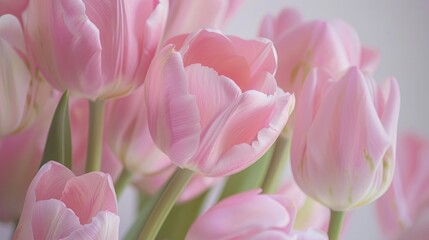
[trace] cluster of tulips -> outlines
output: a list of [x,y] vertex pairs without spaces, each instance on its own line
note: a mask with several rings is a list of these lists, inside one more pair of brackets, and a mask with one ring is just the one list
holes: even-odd
[[297,10],[285,8],[276,16],[265,17],[254,40],[221,33],[225,24],[241,7],[243,0],[1,0],[0,9],[0,221],[17,223],[12,239],[118,239],[120,222],[117,202],[126,186],[132,186],[140,192],[135,224],[124,235],[124,239],[185,239],[192,240],[261,239],[334,240],[343,237],[342,223],[348,211],[376,200],[381,229],[389,239],[425,239],[429,222],[429,191],[425,190],[429,175],[424,167],[429,156],[429,142],[411,134],[397,136],[400,96],[398,84],[393,77],[379,84],[371,76],[379,62],[378,51],[362,46],[356,31],[344,21],[305,20]]

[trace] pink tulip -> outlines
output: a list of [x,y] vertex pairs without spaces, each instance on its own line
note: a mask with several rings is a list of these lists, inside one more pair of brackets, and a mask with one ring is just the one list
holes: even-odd
[[271,42],[263,40],[245,40],[206,30],[202,30],[194,34],[178,36],[170,41],[157,55],[151,65],[145,87],[149,129],[156,144],[179,167],[191,169],[205,176],[223,176],[237,172],[252,164],[264,154],[276,139],[283,128],[294,105],[294,97],[278,88],[273,74],[276,68],[275,52]]
[[125,95],[140,85],[144,81],[146,72],[162,35],[167,15],[167,8],[163,2],[148,0],[73,0],[69,1],[61,0],[35,0],[30,2],[25,24],[28,32],[29,40],[35,59],[42,72],[52,86],[61,91],[68,89],[75,95],[93,100],[102,99]]
[[144,88],[139,88],[130,95],[126,97],[109,102],[107,118],[110,124],[106,128],[106,137],[110,147],[115,156],[121,161],[127,170],[136,175],[144,175],[153,174],[173,165],[170,160],[154,143],[148,129],[146,107],[144,99]]
[[0,16],[1,16],[5,14],[12,14],[18,17],[21,17],[21,13],[24,11],[28,4],[28,0],[0,0]]
[[283,195],[261,195],[259,190],[253,190],[232,196],[223,200],[196,219],[192,225],[186,237],[187,240],[194,240],[202,239],[209,240],[222,239],[226,240],[233,239],[280,239],[314,240],[323,239],[327,239],[327,237],[321,233],[315,231],[301,232],[290,231],[293,225],[295,210],[293,203]]
[[352,66],[359,66],[366,70],[374,70],[378,62],[378,55],[377,51],[367,48],[363,48],[357,34],[353,28],[343,21],[337,20],[328,22],[320,20],[310,21],[304,21],[300,13],[293,9],[286,8],[281,11],[277,18],[270,16],[265,17],[260,27],[260,36],[268,38],[272,40],[278,52],[279,57],[278,70],[276,74],[276,78],[280,87],[286,91],[294,92],[299,102],[300,93],[307,75],[314,68],[322,68],[334,75],[338,74]]
[[[414,225],[418,225],[425,221],[429,224],[429,192],[427,189],[429,182],[428,163],[429,157],[429,141],[411,133],[401,135],[398,139],[397,158],[397,164],[392,185],[387,192],[377,203],[376,207],[380,224],[384,234],[390,239],[398,239],[398,236],[404,232],[414,232],[409,230],[415,228]],[[419,220],[425,218],[428,220]],[[407,238],[410,239],[418,239],[416,238]]]
[[117,214],[117,205],[115,193],[110,176],[100,172],[93,172],[77,177],[68,169],[62,165],[55,162],[49,162],[41,168],[31,183],[26,196],[23,212],[21,218],[14,236],[15,240],[23,239],[27,240],[64,239],[118,239],[119,223],[119,218]]
[[[175,171],[177,167],[171,163],[171,166],[167,167],[159,172],[148,175],[135,176],[133,183],[140,190],[147,194],[152,196],[159,192],[162,188],[168,181]],[[199,175],[195,174],[192,178],[179,197],[177,202],[185,202],[197,197],[203,193],[211,187],[221,179],[219,178],[206,177]]]
[[297,105],[295,116],[298,123],[295,127],[293,135],[291,152],[292,172],[297,183],[306,194],[333,210],[344,211],[366,204],[378,198],[387,190],[392,180],[395,162],[396,136],[400,100],[399,89],[395,79],[389,78],[382,87],[378,87],[373,79],[355,67],[348,70],[338,81],[322,70],[316,70],[311,73],[304,84],[301,101]]
[[208,28],[221,29],[225,24],[234,14],[242,4],[244,0],[207,0],[203,1],[197,0],[169,0],[169,8],[168,19],[165,31],[164,38],[166,40],[176,35],[193,32],[203,28]]
[[10,15],[0,17],[0,57],[0,86],[0,137],[19,132],[25,129],[31,125],[37,117],[49,98],[51,89],[37,74],[33,74],[27,57],[24,43],[24,39],[21,27],[17,19]]

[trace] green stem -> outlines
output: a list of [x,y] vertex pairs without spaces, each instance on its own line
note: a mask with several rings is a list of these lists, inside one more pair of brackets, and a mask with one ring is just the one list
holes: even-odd
[[290,156],[290,144],[291,142],[288,136],[284,134],[280,134],[275,144],[273,156],[270,163],[262,185],[263,192],[266,194],[276,193],[277,191],[283,175],[284,174],[286,165],[289,160]]
[[338,240],[340,234],[345,212],[341,211],[337,211],[331,210],[330,222],[329,225],[328,234],[329,240]]
[[128,184],[132,178],[132,173],[129,171],[124,167],[121,172],[120,176],[119,177],[115,183],[115,188],[117,199],[119,199],[125,188]]
[[99,171],[101,164],[102,144],[103,134],[104,112],[104,100],[98,100],[89,102],[90,108],[90,112],[88,138],[87,151],[86,168],[86,172]]
[[150,214],[146,222],[140,235],[139,239],[144,240],[153,240],[157,235],[161,227],[172,208],[180,194],[186,186],[193,174],[192,170],[178,168],[165,187],[162,192]]

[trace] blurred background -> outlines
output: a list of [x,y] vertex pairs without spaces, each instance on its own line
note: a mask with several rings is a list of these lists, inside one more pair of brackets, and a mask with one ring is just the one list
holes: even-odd
[[[332,0],[314,1],[292,0],[246,0],[244,5],[226,28],[226,32],[246,38],[252,38],[256,36],[262,19],[266,14],[276,15],[283,7],[293,7],[299,9],[308,20],[315,19],[342,19],[354,27],[358,33],[364,45],[379,49],[381,55],[381,59],[379,67],[375,74],[375,78],[379,81],[389,76],[396,76],[401,88],[401,112],[399,126],[401,131],[414,131],[425,137],[429,138],[429,102],[426,98],[429,94],[429,78],[426,73],[429,68],[429,0],[376,0],[348,1]],[[369,239],[382,239],[373,210],[373,206],[371,205],[354,210],[344,239],[348,240]],[[120,201],[121,233],[123,233],[133,221],[135,213],[133,209],[128,206],[134,205],[135,193],[130,187],[124,194]],[[8,239],[11,233],[12,224],[0,223],[0,239]]]

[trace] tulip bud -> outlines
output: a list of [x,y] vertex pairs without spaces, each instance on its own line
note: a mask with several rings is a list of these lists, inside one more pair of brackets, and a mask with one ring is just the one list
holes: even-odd
[[400,102],[399,89],[395,79],[389,78],[382,87],[378,87],[372,78],[353,66],[339,80],[335,80],[321,70],[316,70],[311,73],[304,84],[301,100],[297,105],[295,115],[297,123],[294,130],[291,150],[292,172],[297,183],[306,194],[333,210],[338,211],[346,211],[355,207],[367,204],[381,196],[390,185],[393,175],[395,162],[396,136]]

